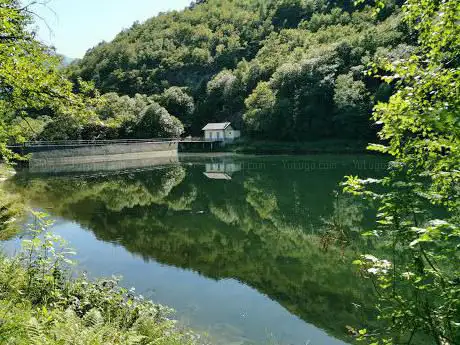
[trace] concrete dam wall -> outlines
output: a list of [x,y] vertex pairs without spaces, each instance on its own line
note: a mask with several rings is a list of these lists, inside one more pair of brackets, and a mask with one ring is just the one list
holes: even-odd
[[161,162],[170,161],[177,161],[178,149],[178,143],[172,142],[143,142],[91,144],[50,145],[27,147],[27,154],[31,154],[29,162],[29,170],[40,172],[58,170],[70,171],[87,170],[109,170],[120,169],[139,166],[144,166],[155,161]]

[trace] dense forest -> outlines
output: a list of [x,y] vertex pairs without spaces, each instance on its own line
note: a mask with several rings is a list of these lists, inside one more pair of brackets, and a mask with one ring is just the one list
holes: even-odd
[[272,1],[250,0],[209,0],[194,4],[184,10],[160,14],[142,23],[134,23],[132,27],[119,33],[111,43],[103,42],[88,51],[83,59],[72,64],[66,71],[71,80],[93,82],[102,95],[96,114],[82,124],[79,120],[72,124],[67,117],[56,114],[37,118],[33,121],[36,129],[32,136],[44,139],[89,138],[138,138],[187,135],[200,135],[202,126],[208,122],[231,121],[248,136],[265,139],[302,141],[335,137],[340,138],[367,139],[375,137],[378,127],[369,120],[374,103],[389,99],[392,87],[365,73],[373,61],[390,56],[394,58],[404,56],[412,50],[410,37],[399,10],[402,1],[388,0],[384,9],[376,16],[371,7],[355,6],[350,0],[294,0]]
[[[232,121],[254,137],[304,140],[334,136],[371,136],[377,131],[380,142],[369,147],[392,158],[383,178],[347,176],[342,185],[345,192],[375,204],[378,219],[361,235],[376,240],[383,251],[374,255],[364,252],[354,262],[360,275],[371,282],[378,300],[375,309],[384,326],[350,330],[355,337],[373,345],[418,344],[417,336],[427,337],[430,345],[460,345],[460,97],[460,3],[456,0],[405,0],[403,4],[382,0],[344,1],[209,1],[197,3],[184,11],[163,14],[123,32],[111,43],[104,43],[89,51],[83,60],[72,64],[64,71],[71,80],[63,76],[62,61],[51,48],[38,41],[30,28],[34,15],[32,9],[16,0],[0,0],[0,150],[2,163],[20,157],[9,150],[8,142],[32,139],[98,138],[161,136],[174,136],[197,133],[203,123],[225,119]],[[170,322],[154,311],[151,303],[135,303],[135,314],[126,303],[126,291],[105,289],[84,280],[63,284],[60,253],[54,262],[47,260],[51,245],[35,237],[26,247],[28,254],[14,259],[0,258],[0,335],[10,337],[14,343],[34,344],[43,343],[58,344],[90,343],[89,338],[105,344],[133,343],[129,337],[136,336],[137,343],[188,344],[182,335],[170,331]],[[243,186],[248,204],[264,219],[277,220],[273,199],[253,180]],[[0,194],[0,230],[14,222],[13,203],[1,184]],[[169,192],[164,186],[163,193],[139,193],[161,207]],[[216,218],[233,215],[223,204],[213,208]],[[76,297],[89,302],[90,310],[82,310],[73,303]],[[121,205],[131,201],[114,186]],[[291,244],[299,246],[302,254],[309,253],[300,238]],[[25,184],[25,194],[39,190]],[[37,225],[46,231],[46,224],[37,217]],[[371,107],[379,100],[388,101],[378,103],[370,117]],[[128,328],[123,326],[128,318],[133,321]],[[288,184],[278,179],[280,189]],[[103,184],[95,184],[93,189],[104,188]],[[56,202],[66,201],[61,193]],[[188,201],[178,199],[177,207]]]

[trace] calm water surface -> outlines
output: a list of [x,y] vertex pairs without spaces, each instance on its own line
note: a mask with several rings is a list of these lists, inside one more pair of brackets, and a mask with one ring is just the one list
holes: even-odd
[[[79,267],[93,276],[121,275],[125,286],[134,286],[137,292],[158,302],[173,307],[180,322],[208,335],[215,344],[262,344],[301,345],[342,344],[352,342],[346,332],[346,326],[365,326],[372,322],[373,290],[357,277],[351,264],[357,250],[368,245],[356,234],[371,223],[373,210],[361,201],[336,194],[344,175],[357,174],[370,177],[382,174],[385,164],[381,159],[370,156],[301,156],[256,157],[223,155],[219,156],[184,156],[135,169],[136,163],[130,164],[131,169],[106,172],[93,168],[50,169],[55,173],[20,173],[9,182],[8,187],[23,194],[34,208],[46,210],[55,220],[54,230],[64,237],[78,252]],[[19,240],[8,243],[13,247]]]

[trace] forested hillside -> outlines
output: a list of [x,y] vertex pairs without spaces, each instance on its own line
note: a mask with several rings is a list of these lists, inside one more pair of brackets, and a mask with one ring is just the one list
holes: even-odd
[[[399,13],[400,0],[387,0],[385,8],[376,15],[373,10],[363,6],[355,7],[352,0],[207,0],[191,5],[185,10],[161,14],[123,31],[110,43],[103,42],[88,51],[84,58],[68,67],[67,74],[74,80],[94,81],[105,101],[97,110],[98,117],[78,132],[81,137],[96,137],[100,138],[173,136],[183,134],[199,134],[204,123],[216,121],[232,121],[248,135],[256,138],[290,140],[306,140],[335,137],[370,139],[378,129],[369,119],[373,105],[380,100],[388,100],[392,88],[366,73],[372,61],[388,56],[395,58],[411,53],[410,37]],[[53,129],[61,128],[58,118],[46,123],[42,137],[50,139],[63,138],[76,135],[72,128],[64,135]]]

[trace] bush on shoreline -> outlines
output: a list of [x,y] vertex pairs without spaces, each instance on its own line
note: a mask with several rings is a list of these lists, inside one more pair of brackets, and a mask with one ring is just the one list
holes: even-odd
[[60,238],[47,231],[49,223],[43,215],[37,213],[31,229],[31,238],[23,241],[21,252],[14,257],[0,256],[0,344],[54,344],[129,345],[133,344],[146,345],[154,344],[165,345],[194,345],[201,341],[199,336],[186,329],[182,329],[168,317],[172,311],[168,308],[154,303],[120,286],[116,278],[90,281],[83,275],[72,277],[70,270],[71,261],[68,257],[74,253],[65,246],[65,242]]

